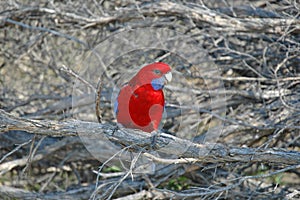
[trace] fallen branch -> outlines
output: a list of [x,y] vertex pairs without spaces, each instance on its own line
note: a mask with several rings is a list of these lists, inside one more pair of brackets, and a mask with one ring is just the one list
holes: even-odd
[[[21,26],[25,26],[29,28],[51,33],[55,35],[59,35],[76,41],[76,38],[73,38],[67,35],[51,30],[38,27],[33,27],[13,20],[8,17],[14,16],[15,17],[24,15],[28,13],[43,13],[51,15],[55,15],[64,19],[67,21],[74,20],[80,24],[85,24],[84,28],[99,25],[103,25],[116,22],[124,22],[136,19],[143,19],[143,16],[160,16],[164,17],[175,16],[181,17],[184,16],[191,19],[196,23],[203,22],[210,24],[216,28],[220,28],[224,31],[229,31],[233,30],[236,32],[263,32],[268,33],[283,34],[287,31],[286,29],[292,30],[295,32],[300,30],[299,19],[295,18],[275,18],[272,16],[267,16],[263,18],[246,17],[242,18],[236,18],[225,15],[220,12],[210,9],[206,7],[193,4],[185,4],[187,5],[169,2],[161,2],[159,3],[149,3],[139,7],[141,8],[120,9],[120,12],[117,12],[110,16],[99,16],[90,18],[72,13],[68,12],[58,11],[50,8],[34,7],[19,10],[12,12],[7,16],[0,16],[0,20],[5,22],[8,24],[15,24]],[[250,13],[254,13],[250,6],[247,8]],[[80,43],[86,45],[85,43],[77,40]]]
[[[209,162],[215,163],[226,162],[242,162],[246,163],[251,162],[258,162],[284,164],[300,164],[300,152],[293,151],[289,151],[282,149],[263,149],[232,147],[228,147],[223,144],[199,144],[167,134],[163,133],[160,134],[155,137],[155,144],[153,147],[153,137],[147,133],[140,131],[128,129],[119,129],[116,125],[110,124],[102,124],[91,122],[87,122],[76,120],[72,120],[61,122],[46,120],[30,120],[17,117],[2,110],[0,110],[0,132],[6,132],[12,130],[20,130],[42,135],[61,137],[66,136],[74,136],[78,135],[90,137],[94,137],[100,134],[105,135],[108,140],[123,146],[133,146],[132,151],[139,151],[153,148],[157,151],[180,157],[180,160],[176,159],[175,160],[171,159],[175,163],[180,162],[180,163]],[[152,158],[152,159],[163,163],[165,162],[170,163],[169,159]]]

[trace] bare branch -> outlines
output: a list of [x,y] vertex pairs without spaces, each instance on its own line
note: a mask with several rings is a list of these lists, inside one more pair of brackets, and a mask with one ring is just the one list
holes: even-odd
[[95,107],[97,119],[99,123],[102,123],[101,106],[100,108],[101,98],[101,93],[103,86],[103,82],[104,74],[102,74],[101,77],[100,76],[98,82],[97,87],[97,91],[96,102],[95,100],[96,104]]
[[[164,153],[176,155],[185,158],[194,158],[191,163],[198,162],[246,162],[260,162],[284,164],[300,164],[300,152],[288,151],[281,149],[255,149],[251,148],[229,147],[222,144],[197,144],[187,140],[181,139],[171,135],[162,133],[156,139],[155,148],[156,150]],[[147,149],[151,149],[152,137],[148,134],[140,131],[128,129],[117,129],[116,125],[106,124],[99,124],[97,123],[74,120],[62,122],[58,122],[47,120],[29,120],[15,117],[0,109],[0,122],[1,120],[0,132],[3,132],[11,130],[21,130],[31,132],[36,134],[52,136],[72,136],[80,134],[80,135],[91,136],[99,134],[104,134],[109,140],[125,146],[133,146],[133,149],[139,150],[143,148]],[[185,163],[190,163],[191,161],[187,159]],[[174,163],[178,162],[176,159]]]

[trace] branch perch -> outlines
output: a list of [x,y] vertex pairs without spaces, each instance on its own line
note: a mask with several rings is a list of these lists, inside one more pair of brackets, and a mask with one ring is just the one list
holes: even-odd
[[[300,152],[294,151],[289,151],[282,149],[258,149],[252,148],[230,147],[223,144],[199,144],[167,134],[162,133],[155,139],[155,149],[160,152],[179,156],[181,158],[181,162],[186,158],[186,163],[195,162],[210,162],[214,163],[223,162],[259,162],[283,164],[300,164]],[[87,122],[76,120],[70,120],[62,122],[58,122],[49,120],[31,120],[17,117],[2,110],[0,110],[0,132],[5,132],[13,130],[20,130],[41,135],[56,137],[71,136],[83,135],[86,136],[94,136],[98,134],[104,134],[110,141],[126,146],[130,145],[138,149],[151,149],[152,137],[147,133],[140,131],[128,129],[119,129],[116,125],[108,124],[102,124],[91,122]]]

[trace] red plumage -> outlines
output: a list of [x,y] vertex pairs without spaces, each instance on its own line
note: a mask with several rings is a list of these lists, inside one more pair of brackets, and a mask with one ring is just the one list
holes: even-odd
[[118,123],[122,124],[124,127],[129,128],[139,129],[147,132],[151,132],[158,129],[162,116],[164,109],[165,100],[164,98],[163,87],[166,82],[171,81],[172,76],[170,66],[166,64],[161,62],[150,64],[144,67],[126,84],[122,87],[118,96],[115,103],[115,108],[114,108]]

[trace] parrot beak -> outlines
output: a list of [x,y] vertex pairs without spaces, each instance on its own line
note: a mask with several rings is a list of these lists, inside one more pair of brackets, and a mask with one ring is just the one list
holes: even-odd
[[166,81],[166,83],[171,81],[172,79],[172,73],[171,72],[167,72],[164,76]]

